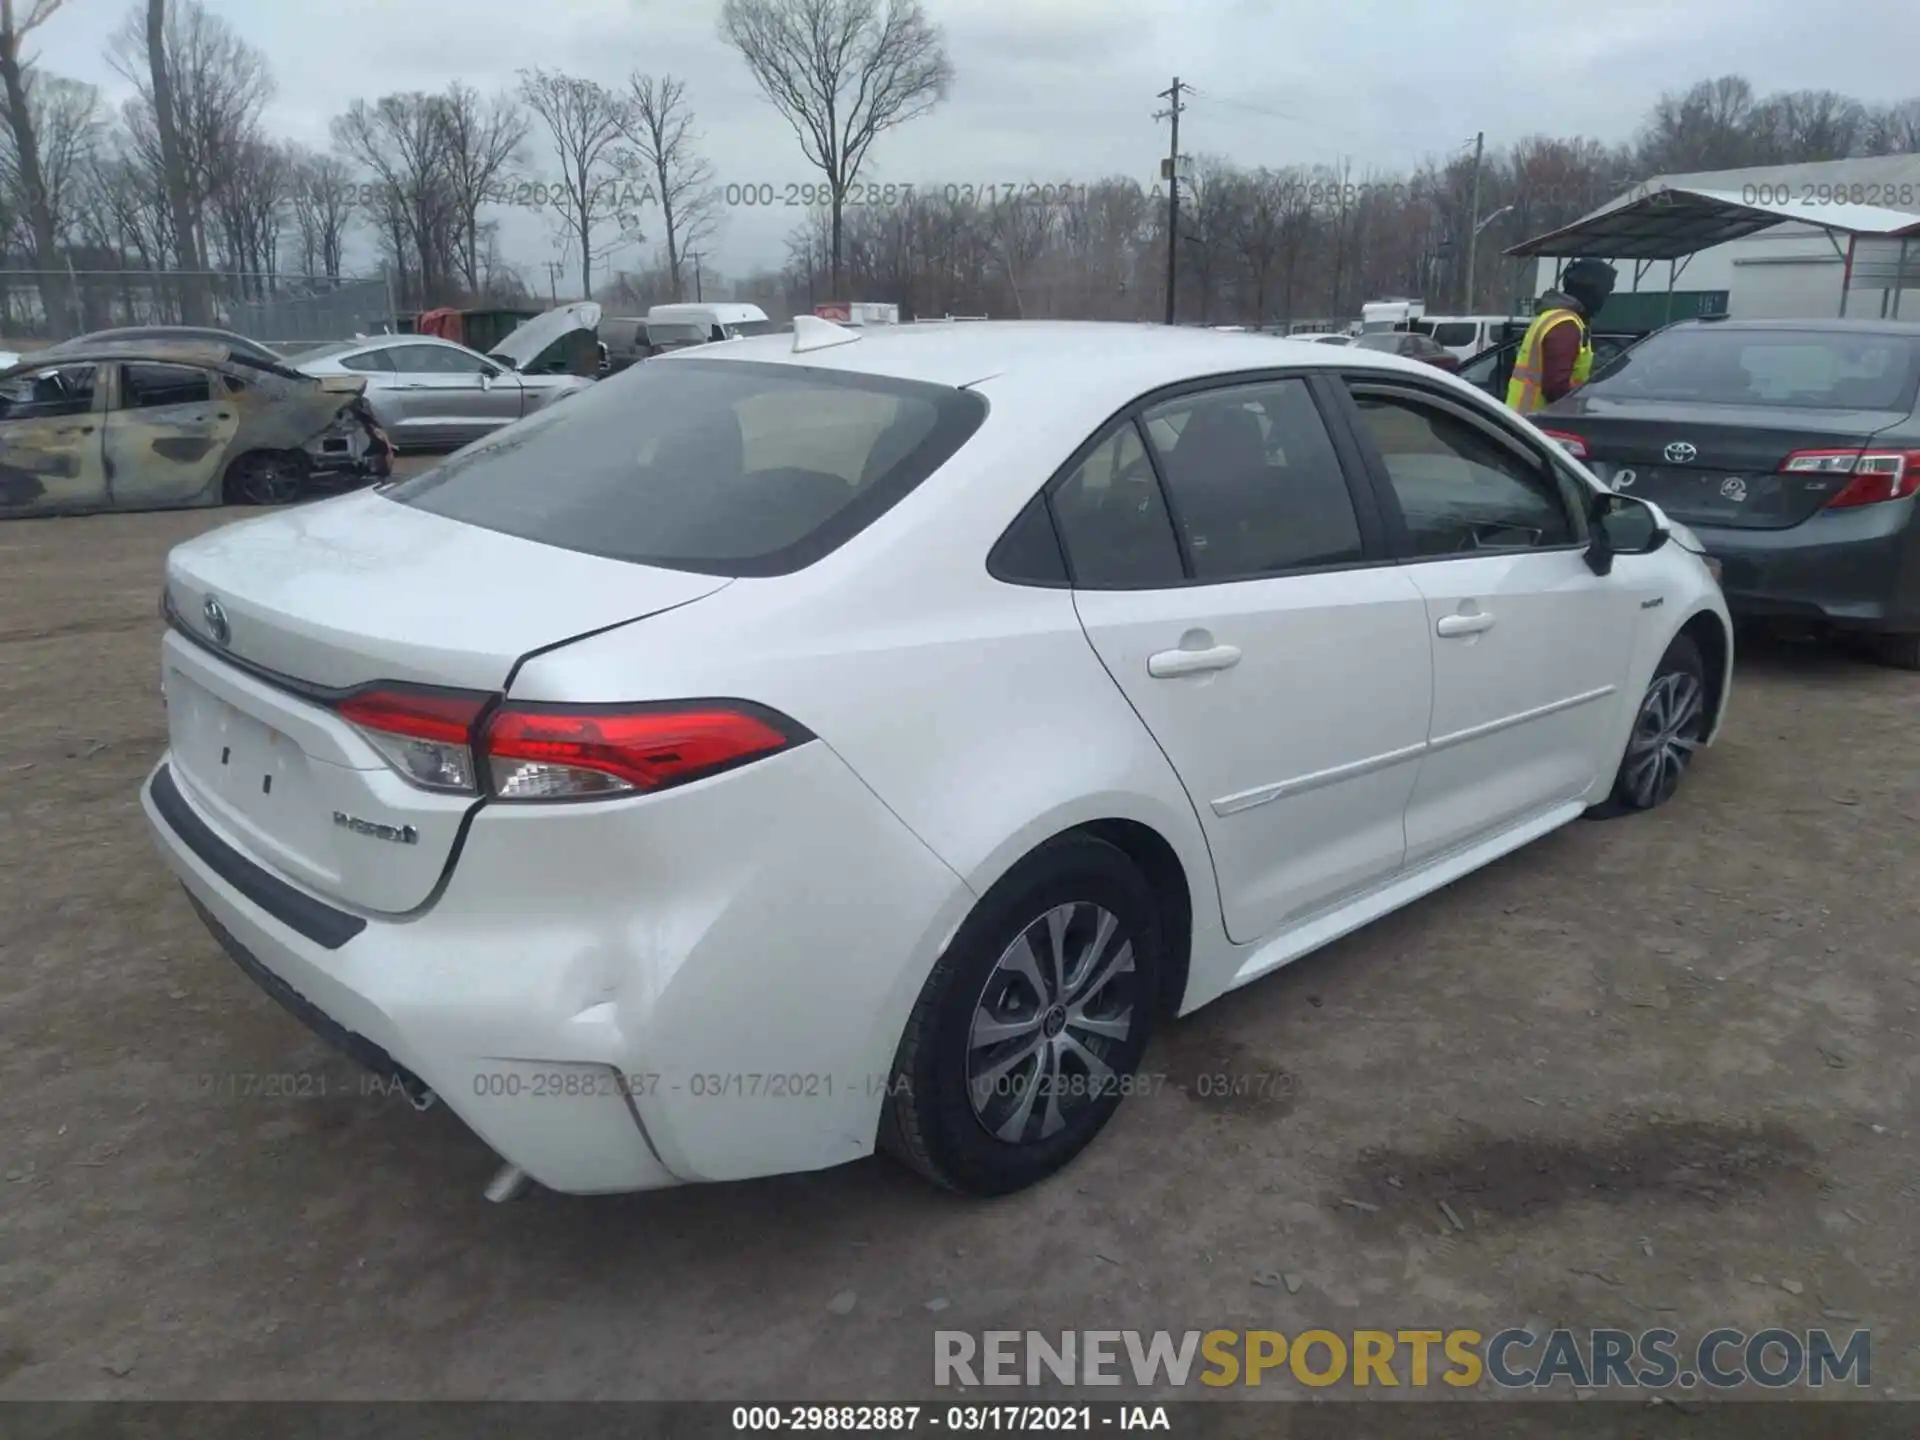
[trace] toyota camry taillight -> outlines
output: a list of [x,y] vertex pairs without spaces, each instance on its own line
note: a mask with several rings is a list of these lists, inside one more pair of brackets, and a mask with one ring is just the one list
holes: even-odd
[[1826,502],[1826,509],[1848,508],[1906,498],[1920,491],[1920,451],[1830,450],[1803,450],[1789,454],[1780,466],[1781,473],[1847,475],[1852,478]]

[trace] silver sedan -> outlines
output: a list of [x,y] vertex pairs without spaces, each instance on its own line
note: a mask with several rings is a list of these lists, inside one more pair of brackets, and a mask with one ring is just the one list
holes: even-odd
[[519,373],[504,356],[489,357],[452,342],[428,336],[387,335],[334,343],[296,356],[292,363],[309,375],[347,374],[366,378],[365,397],[386,434],[402,449],[443,448],[468,444],[595,382],[570,374]]

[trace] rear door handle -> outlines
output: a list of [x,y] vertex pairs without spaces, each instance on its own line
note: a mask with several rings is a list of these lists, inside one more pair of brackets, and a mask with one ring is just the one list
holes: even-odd
[[1150,655],[1147,662],[1148,674],[1154,678],[1171,678],[1229,669],[1241,660],[1240,648],[1229,645],[1216,645],[1209,648],[1192,650],[1184,649],[1167,650]]
[[1493,627],[1496,617],[1486,613],[1456,614],[1442,617],[1436,624],[1436,633],[1443,637],[1458,637],[1481,633]]

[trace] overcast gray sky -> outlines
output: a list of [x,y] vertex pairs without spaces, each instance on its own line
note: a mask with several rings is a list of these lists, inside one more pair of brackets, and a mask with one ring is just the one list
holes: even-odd
[[[880,139],[863,180],[989,185],[1132,175],[1151,186],[1168,139],[1155,96],[1175,73],[1198,90],[1182,120],[1182,149],[1256,166],[1352,159],[1356,171],[1406,168],[1485,133],[1493,146],[1539,131],[1626,139],[1660,92],[1728,71],[1746,75],[1759,91],[1828,87],[1874,102],[1920,94],[1920,7],[1911,0],[1851,0],[1842,12],[1803,0],[1618,0],[1578,8],[1541,4],[1539,21],[1514,23],[1526,5],[1495,0],[926,0],[958,73],[950,100],[930,115]],[[717,0],[205,0],[269,59],[279,90],[266,118],[275,132],[324,149],[330,120],[352,97],[440,87],[457,77],[484,91],[511,88],[517,67],[540,65],[619,84],[633,70],[684,77],[720,183],[813,181],[790,131],[716,32]],[[106,36],[130,8],[125,0],[70,0],[34,39],[46,68],[97,84],[115,101],[128,89],[101,58]],[[784,237],[804,212],[730,208],[711,251],[713,265],[734,273],[781,260]],[[542,262],[558,253],[544,216],[501,217],[506,257],[543,284]],[[528,169],[550,175],[556,167],[536,151]],[[642,216],[652,250],[659,216]],[[646,257],[631,251],[610,263],[637,265]]]

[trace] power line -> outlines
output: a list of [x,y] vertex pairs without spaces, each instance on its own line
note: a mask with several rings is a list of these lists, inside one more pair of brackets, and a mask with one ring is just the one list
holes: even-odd
[[[1290,123],[1337,137],[1350,144],[1354,131],[1335,127],[1309,117],[1278,110],[1259,104],[1211,94],[1188,85],[1188,93],[1197,103],[1223,107]],[[1431,144],[1431,133],[1406,131],[1390,128],[1363,130],[1377,138],[1386,138],[1425,146]],[[1456,148],[1464,151],[1466,144]]]

